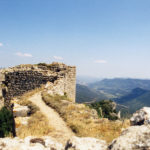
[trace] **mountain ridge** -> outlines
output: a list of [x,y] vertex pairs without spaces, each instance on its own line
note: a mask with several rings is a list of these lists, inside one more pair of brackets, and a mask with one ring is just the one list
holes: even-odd
[[104,79],[98,82],[89,84],[89,88],[90,87],[99,91],[102,91],[109,94],[112,94],[114,97],[111,98],[123,97],[121,96],[126,95],[130,93],[131,91],[132,90],[136,88],[141,88],[146,90],[150,90],[150,81],[149,79],[143,80],[145,79],[140,79],[124,78],[115,78],[113,79]]

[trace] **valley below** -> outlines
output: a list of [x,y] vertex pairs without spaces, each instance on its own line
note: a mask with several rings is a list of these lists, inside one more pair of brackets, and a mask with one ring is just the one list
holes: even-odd
[[125,115],[134,113],[137,110],[145,106],[150,106],[150,80],[138,79],[133,79],[127,78],[129,79],[119,78],[116,78],[112,79],[104,79],[93,83],[81,84],[83,82],[77,83],[76,89],[77,88],[76,98],[77,102],[81,103],[88,102],[106,100],[111,100],[115,101],[118,105],[117,104],[117,109],[118,111],[122,111],[122,115],[128,117]]

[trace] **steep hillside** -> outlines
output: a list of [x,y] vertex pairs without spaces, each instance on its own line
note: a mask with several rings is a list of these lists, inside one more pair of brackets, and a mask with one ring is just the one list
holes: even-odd
[[94,100],[98,101],[102,100],[107,99],[107,96],[104,96],[106,95],[95,90],[90,88],[87,86],[79,84],[77,84],[76,87],[76,102],[82,103],[83,102],[88,102]]
[[130,101],[139,97],[143,95],[148,92],[150,91],[139,88],[136,88],[134,89],[128,94],[117,99],[117,97],[115,100],[116,102],[124,104],[123,103],[131,102]]
[[144,106],[145,106],[149,107],[150,105],[150,91],[139,88],[135,88],[137,89],[133,89],[129,94],[117,99],[115,99],[117,103],[123,104],[124,105],[128,107],[129,108],[129,112],[132,113],[141,108]]

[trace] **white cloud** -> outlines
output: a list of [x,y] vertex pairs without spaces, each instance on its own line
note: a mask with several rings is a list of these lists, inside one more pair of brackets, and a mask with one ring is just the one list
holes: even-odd
[[2,45],[4,44],[0,42],[0,47],[4,46]]
[[63,58],[59,56],[53,56],[54,59],[59,60],[63,60]]
[[104,64],[108,62],[105,60],[95,60],[94,63],[100,64]]
[[21,57],[33,57],[31,54],[27,53],[16,52],[18,53],[14,54]]

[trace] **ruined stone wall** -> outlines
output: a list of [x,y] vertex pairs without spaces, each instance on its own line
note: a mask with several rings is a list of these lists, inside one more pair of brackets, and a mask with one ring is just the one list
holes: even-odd
[[48,93],[52,95],[58,94],[62,96],[65,94],[65,96],[66,94],[68,98],[74,102],[75,102],[76,96],[75,98],[76,92],[76,68],[74,67],[69,66],[66,71],[65,69],[65,72],[67,72],[63,75],[62,73],[59,77],[53,84],[49,82],[47,83],[45,87],[46,87]]
[[4,77],[1,73],[0,76],[0,110],[4,105],[4,100],[2,90],[3,86],[2,88],[2,82],[4,79]]
[[52,88],[48,90],[54,90],[52,91],[56,93],[54,94],[60,94],[61,92],[61,95],[66,94],[70,100],[75,101],[75,95],[76,89],[75,91],[76,77],[76,68],[74,67],[68,66],[64,64],[57,63],[53,63],[53,64],[46,65],[48,64],[30,65],[20,65],[16,67],[1,70],[0,73],[0,97],[1,95],[4,97],[5,105],[9,105],[10,101],[11,98],[15,96],[19,96],[23,94],[28,91],[32,90],[46,84],[46,83],[50,83]]
[[64,83],[65,85],[65,92],[66,92],[68,97],[74,101],[75,101],[76,89],[76,75],[75,77],[76,71],[74,67],[69,67],[68,69],[68,73],[66,75]]

